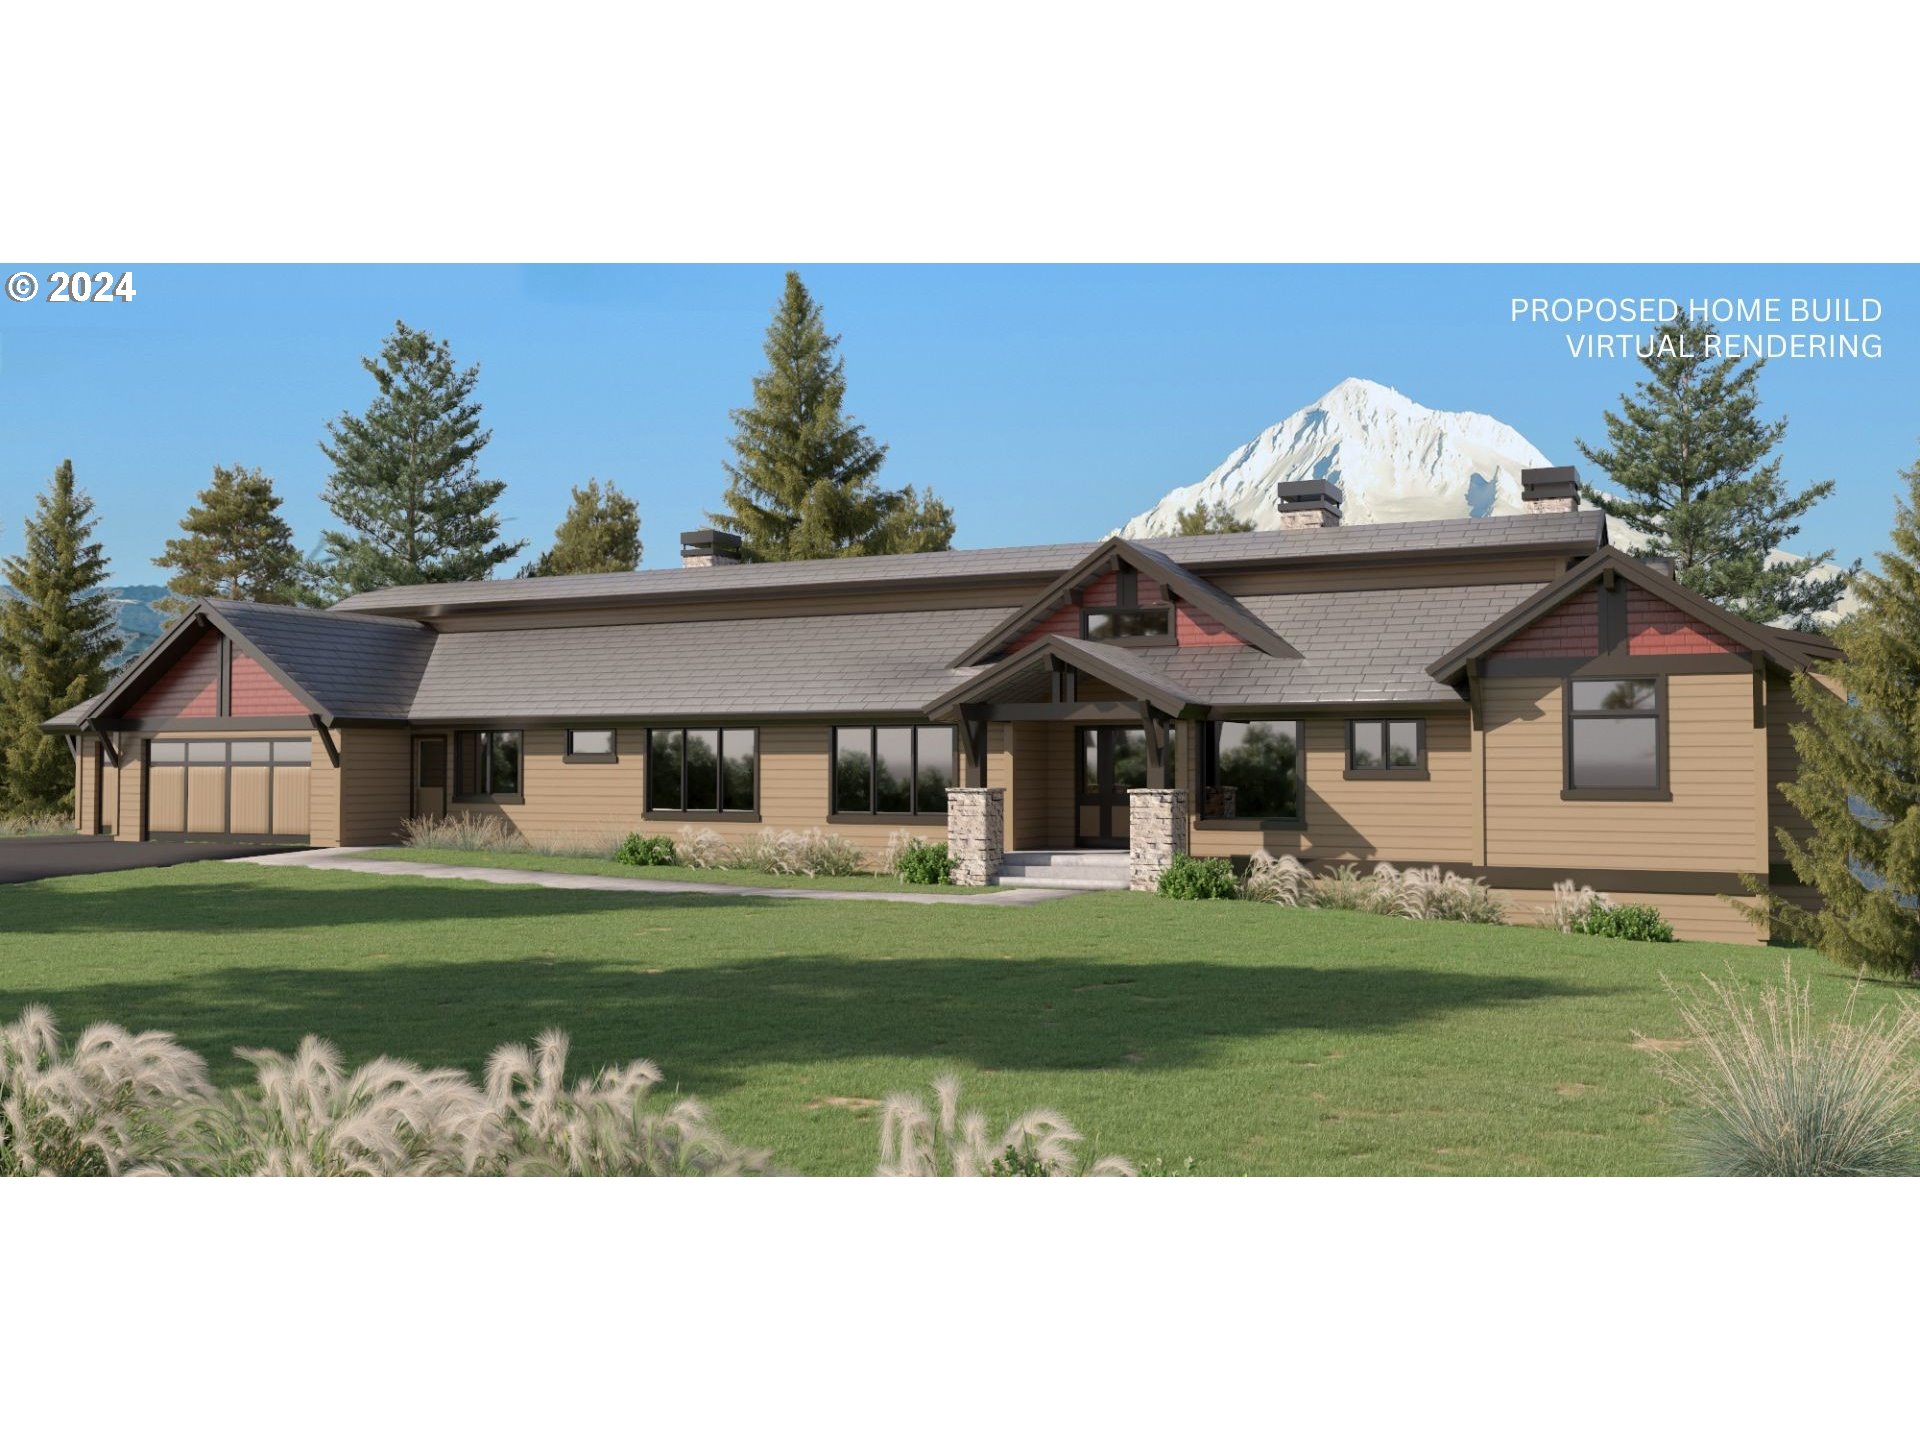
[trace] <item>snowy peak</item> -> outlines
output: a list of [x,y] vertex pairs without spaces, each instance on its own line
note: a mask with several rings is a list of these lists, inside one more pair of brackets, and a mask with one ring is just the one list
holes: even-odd
[[1134,538],[1173,533],[1176,513],[1203,501],[1265,529],[1277,524],[1277,487],[1292,481],[1322,480],[1340,484],[1346,496],[1342,523],[1353,524],[1520,513],[1520,470],[1551,462],[1518,432],[1487,414],[1431,410],[1386,385],[1351,377],[1233,452],[1201,482],[1178,489],[1124,526],[1121,533]]

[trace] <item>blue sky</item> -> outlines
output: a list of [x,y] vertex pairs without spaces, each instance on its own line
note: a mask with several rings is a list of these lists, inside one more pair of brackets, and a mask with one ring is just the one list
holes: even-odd
[[[1377,380],[1435,408],[1483,410],[1516,427],[1557,463],[1578,463],[1573,438],[1601,439],[1601,414],[1640,372],[1636,361],[1570,359],[1560,326],[1511,323],[1513,295],[1874,296],[1884,305],[1880,360],[1775,360],[1759,382],[1768,413],[1790,415],[1785,471],[1797,481],[1835,477],[1840,489],[1810,523],[1800,547],[1867,556],[1885,540],[1899,470],[1920,456],[1920,274],[1910,267],[957,267],[804,265],[799,267],[845,345],[851,411],[891,450],[883,481],[932,487],[956,508],[961,546],[1095,537],[1218,464],[1229,451],[1351,374]],[[460,361],[482,366],[478,394],[494,432],[484,470],[509,482],[502,506],[511,536],[547,540],[573,483],[611,478],[639,500],[648,565],[676,564],[676,536],[719,500],[730,408],[745,403],[783,267],[149,266],[103,261],[86,269],[135,270],[133,304],[0,304],[0,549],[13,550],[32,495],[64,456],[101,506],[103,537],[121,584],[164,579],[150,563],[216,462],[258,465],[276,477],[304,548],[330,519],[321,503],[323,422],[372,394],[359,363],[399,318],[449,339]]]

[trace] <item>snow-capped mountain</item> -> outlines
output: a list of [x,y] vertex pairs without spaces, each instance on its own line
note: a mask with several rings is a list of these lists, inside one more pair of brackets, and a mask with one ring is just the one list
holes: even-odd
[[1284,483],[1320,479],[1337,482],[1344,491],[1343,523],[1354,524],[1519,513],[1521,470],[1553,463],[1517,431],[1492,417],[1473,412],[1436,412],[1379,383],[1352,377],[1242,446],[1201,482],[1175,490],[1153,508],[1129,521],[1120,533],[1135,538],[1173,533],[1176,513],[1204,500],[1264,529],[1277,521],[1276,487]]
[[[1336,482],[1344,492],[1343,525],[1520,513],[1520,471],[1554,463],[1515,429],[1483,413],[1435,411],[1386,386],[1351,377],[1236,450],[1201,482],[1174,490],[1153,507],[1128,521],[1118,533],[1133,539],[1175,533],[1177,513],[1204,501],[1260,528],[1273,528],[1278,514],[1276,486],[1316,479]],[[1645,536],[1617,519],[1609,521],[1609,541],[1628,552],[1644,548]],[[1855,610],[1859,601],[1849,592],[1827,621]],[[1839,573],[1823,565],[1816,574]]]

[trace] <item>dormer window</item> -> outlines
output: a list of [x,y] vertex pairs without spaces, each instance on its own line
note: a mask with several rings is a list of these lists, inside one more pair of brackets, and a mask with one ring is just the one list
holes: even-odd
[[1150,607],[1090,609],[1083,612],[1082,638],[1099,641],[1138,641],[1147,642],[1167,639],[1171,634],[1171,610],[1166,605]]

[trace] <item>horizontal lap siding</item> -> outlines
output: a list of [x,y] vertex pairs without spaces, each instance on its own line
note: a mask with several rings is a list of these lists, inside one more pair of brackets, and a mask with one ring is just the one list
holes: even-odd
[[138,741],[127,740],[122,749],[122,764],[118,772],[115,840],[128,842],[146,839],[143,813],[146,796],[146,770]]
[[1008,802],[1013,849],[1047,849],[1072,847],[1075,836],[1075,728],[1064,724],[1024,723],[1012,725],[1014,791]]
[[79,740],[76,764],[74,822],[76,831],[81,834],[94,834],[94,802],[97,785],[97,742],[90,738],[83,738]]
[[[1427,715],[1428,780],[1346,780],[1346,716],[1310,718],[1305,725],[1307,791],[1304,828],[1279,826],[1270,829],[1214,828],[1201,821],[1194,826],[1192,848],[1199,856],[1291,853],[1315,861],[1476,862],[1474,760],[1465,712],[1441,712]],[[1198,726],[1182,725],[1178,765],[1183,784],[1191,785],[1191,766],[1198,747]],[[1367,718],[1367,712],[1355,710],[1352,718]]]
[[1557,679],[1490,679],[1482,683],[1485,711],[1487,863],[1492,866],[1563,866],[1575,870],[1636,869],[1731,872],[1757,867],[1761,818],[1752,715],[1752,683],[1750,675],[1673,675],[1668,679],[1670,801],[1562,801],[1564,704]]
[[[376,845],[404,837],[404,822],[411,812],[411,740],[407,731],[399,728],[347,728],[336,732],[341,756],[337,801],[339,845]],[[324,755],[315,763],[325,765]],[[316,809],[315,824],[321,823]]]
[[[1749,920],[1747,907],[1756,903],[1744,896],[1719,897],[1640,891],[1609,890],[1605,894],[1617,904],[1649,905],[1673,926],[1677,940],[1759,945],[1766,943],[1766,931]],[[1494,893],[1509,905],[1508,923],[1546,925],[1554,898],[1550,891],[1496,889]],[[1628,953],[1644,952],[1650,962],[1670,959],[1672,953],[1657,945],[1597,940]]]
[[102,832],[111,835],[118,834],[121,826],[119,788],[120,769],[108,765],[101,772],[100,780],[102,793],[100,809]]

